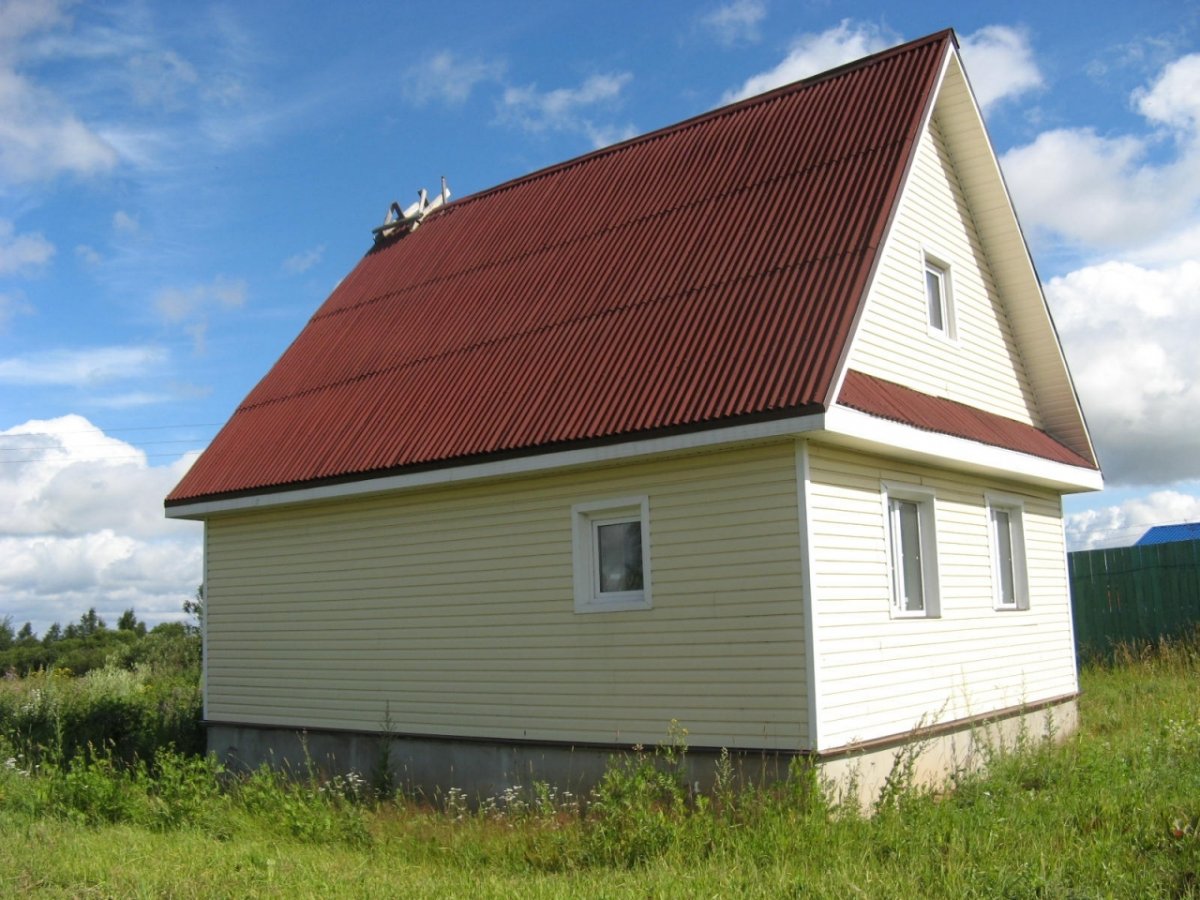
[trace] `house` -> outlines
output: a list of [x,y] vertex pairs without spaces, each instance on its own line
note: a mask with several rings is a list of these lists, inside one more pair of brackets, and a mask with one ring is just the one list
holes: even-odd
[[585,782],[613,749],[661,742],[672,718],[686,726],[695,759],[725,748],[756,758],[807,755],[871,791],[887,773],[896,752],[919,733],[931,771],[961,764],[980,733],[1070,731],[1077,690],[1060,497],[1102,486],[1089,435],[1040,286],[956,47],[948,30],[432,209],[398,212],[166,500],[168,516],[205,521],[205,713],[211,750],[249,761],[297,755],[300,731],[310,753],[367,770],[385,733],[406,779],[491,793],[532,778]]
[[1200,539],[1200,522],[1194,523],[1180,523],[1152,526],[1135,542],[1135,546],[1140,546],[1196,540]]

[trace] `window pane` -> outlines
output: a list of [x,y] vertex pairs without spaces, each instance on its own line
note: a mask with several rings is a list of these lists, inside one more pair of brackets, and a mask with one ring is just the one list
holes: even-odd
[[997,568],[999,579],[999,602],[1003,605],[1015,605],[1015,568],[1013,556],[1013,548],[1011,522],[1011,513],[1007,510],[993,509],[993,518],[995,527]]
[[901,608],[905,611],[920,611],[924,609],[923,579],[920,532],[919,505],[916,501],[892,499],[894,555],[900,571],[894,573],[901,596]]
[[640,522],[623,522],[619,523],[598,525],[596,529],[599,560],[599,589],[600,593],[643,590],[641,527]]
[[926,267],[926,286],[930,326],[940,331],[945,330],[944,321],[944,311],[942,273],[931,267]]

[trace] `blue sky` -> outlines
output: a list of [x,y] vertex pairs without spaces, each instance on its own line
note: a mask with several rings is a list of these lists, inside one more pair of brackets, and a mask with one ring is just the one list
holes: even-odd
[[161,498],[364,250],[392,200],[407,204],[445,175],[456,197],[940,28],[954,27],[1056,319],[1111,487],[1066,501],[1073,547],[1132,542],[1150,524],[1200,519],[1200,353],[1200,5],[1195,2],[984,4],[785,3],[760,0],[643,4],[302,3],[182,4],[0,1],[0,613],[43,629],[96,606],[110,621],[131,605],[151,623],[174,617],[201,580],[200,526],[163,520]]

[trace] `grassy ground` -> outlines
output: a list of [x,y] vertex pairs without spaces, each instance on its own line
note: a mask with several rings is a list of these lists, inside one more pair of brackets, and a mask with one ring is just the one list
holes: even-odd
[[539,801],[502,797],[475,813],[454,803],[443,812],[403,802],[373,803],[357,781],[283,783],[265,773],[230,783],[211,762],[163,753],[155,769],[121,769],[101,757],[68,765],[49,756],[33,772],[22,757],[0,768],[0,895],[230,897],[360,896],[701,897],[1200,897],[1200,650],[1179,647],[1083,672],[1082,731],[1058,749],[1035,748],[995,761],[987,777],[965,777],[953,792],[935,796],[908,791],[870,818],[820,803],[805,776],[772,793],[727,793],[696,805],[688,802],[663,766],[617,766],[584,813],[574,799],[545,793]]

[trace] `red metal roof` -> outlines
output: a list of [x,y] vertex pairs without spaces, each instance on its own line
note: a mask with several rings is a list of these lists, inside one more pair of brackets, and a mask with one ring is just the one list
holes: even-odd
[[411,468],[699,427],[823,407],[950,41],[948,30],[801,82],[524,177],[443,207],[410,234],[372,249],[330,296],[169,497],[168,504],[334,479],[369,477]]
[[947,399],[934,397],[897,384],[850,369],[844,380],[837,402],[862,412],[911,425],[920,429],[965,438],[986,444],[1010,449],[1070,465],[1098,469],[1095,463],[1061,444],[1045,432],[1024,423]]

